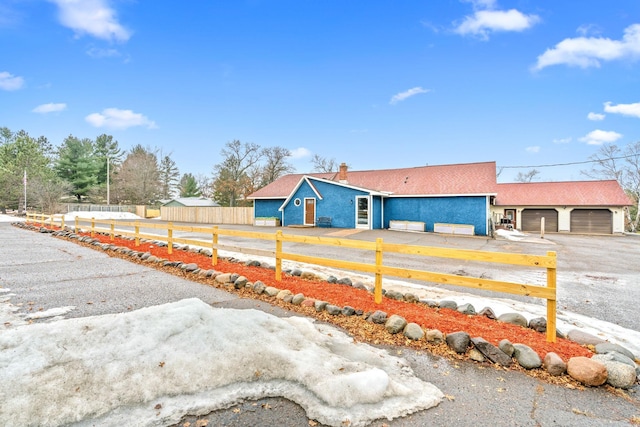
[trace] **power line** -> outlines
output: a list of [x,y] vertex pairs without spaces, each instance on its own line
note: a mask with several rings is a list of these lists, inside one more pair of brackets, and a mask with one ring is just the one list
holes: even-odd
[[503,169],[531,168],[538,168],[551,167],[566,166],[583,164],[594,163],[600,163],[604,161],[611,160],[628,159],[626,158],[636,157],[635,153],[634,155],[630,155],[624,156],[614,157],[598,160],[592,160],[577,162],[560,163],[552,164],[540,165],[518,166],[497,166],[498,168]]

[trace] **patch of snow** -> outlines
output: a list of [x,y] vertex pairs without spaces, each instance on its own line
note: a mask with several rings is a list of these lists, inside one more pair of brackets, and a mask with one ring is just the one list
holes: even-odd
[[243,399],[256,399],[269,396],[282,396],[300,404],[311,418],[332,426],[363,426],[378,418],[391,419],[435,406],[443,399],[443,393],[431,384],[416,377],[406,362],[379,349],[352,341],[350,337],[331,326],[319,324],[302,317],[281,318],[256,310],[215,309],[196,298],[142,309],[132,312],[63,320],[6,328],[0,336],[0,384],[12,384],[0,389],[0,419],[3,425],[37,426],[41,425],[114,426],[129,425],[133,419],[140,426],[159,426],[178,422],[184,414],[200,415],[232,405]]
[[25,319],[30,320],[35,319],[39,319],[51,317],[62,316],[68,313],[76,308],[75,306],[66,306],[64,307],[53,308],[45,311],[41,311],[30,313],[25,316]]
[[90,211],[73,211],[75,212],[70,212],[64,215],[64,219],[66,223],[74,221],[76,217],[83,219],[89,219],[93,218],[98,219],[141,219],[141,217],[135,214],[128,212],[112,212]]

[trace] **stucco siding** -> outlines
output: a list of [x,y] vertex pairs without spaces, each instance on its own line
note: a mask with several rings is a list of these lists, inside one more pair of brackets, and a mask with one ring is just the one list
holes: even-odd
[[385,198],[384,213],[384,227],[388,228],[390,220],[418,221],[425,222],[426,231],[433,232],[435,223],[469,224],[474,226],[476,235],[487,235],[487,207],[486,196],[460,196],[456,197],[403,198]]
[[[364,191],[356,190],[329,183],[313,180],[312,182],[315,188],[322,197],[321,200],[306,181],[301,185],[287,204],[284,209],[285,225],[303,224],[304,216],[304,198],[312,198],[316,199],[316,218],[322,216],[331,217],[332,221],[332,227],[341,228],[355,228],[355,197],[358,195],[367,195]],[[300,199],[302,203],[299,206],[295,206],[295,199]]]
[[273,217],[281,219],[281,213],[279,209],[285,199],[273,199],[265,200],[255,199],[254,202],[254,217]]

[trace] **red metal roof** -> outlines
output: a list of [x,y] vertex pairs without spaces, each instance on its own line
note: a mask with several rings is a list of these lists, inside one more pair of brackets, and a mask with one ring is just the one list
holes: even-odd
[[[449,195],[496,194],[496,167],[495,162],[428,166],[409,168],[361,171],[348,171],[346,184],[352,186],[375,191],[389,193],[394,196],[426,196]],[[293,174],[282,177],[252,194],[249,198],[286,198],[305,174]],[[307,174],[305,175],[328,180],[338,183],[338,173],[326,173],[322,174]]]
[[511,183],[497,184],[498,192],[495,205],[504,206],[625,206],[633,204],[616,180],[605,180],[603,181],[579,181],[557,182]]

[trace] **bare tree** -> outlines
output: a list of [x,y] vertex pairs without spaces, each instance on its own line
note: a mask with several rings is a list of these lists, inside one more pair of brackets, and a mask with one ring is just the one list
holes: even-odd
[[51,214],[62,212],[61,207],[61,201],[63,197],[72,193],[73,187],[70,183],[63,180],[52,174],[47,177],[38,176],[31,181],[31,189],[32,205],[37,207],[43,212]]
[[221,151],[224,160],[220,163],[214,166],[214,188],[216,201],[224,206],[229,206],[233,207],[237,205],[239,200],[245,200],[246,196],[252,192],[251,180],[249,174],[253,167],[257,165],[260,159],[260,149],[259,145],[252,143],[242,143],[238,139],[227,143]]
[[599,151],[588,158],[592,161],[591,169],[581,172],[586,176],[596,179],[616,179],[635,204],[631,209],[626,209],[627,221],[632,232],[636,232],[640,224],[640,140],[637,143],[627,145],[623,150],[613,144],[605,144],[600,147]]
[[517,177],[516,175],[515,180],[516,182],[529,183],[533,181],[537,178],[535,177],[541,173],[536,169],[532,169],[528,171],[523,173],[524,172],[518,172]]
[[114,181],[115,196],[117,201],[133,204],[150,204],[157,200],[161,193],[161,187],[158,161],[155,152],[148,148],[145,148],[140,145],[136,145],[131,150],[120,167]]
[[311,161],[313,165],[313,171],[323,173],[336,172],[339,170],[339,166],[334,158],[329,159],[318,155],[319,154],[314,154]]
[[287,174],[293,173],[296,169],[286,160],[291,156],[291,152],[287,149],[282,147],[269,147],[261,150],[261,155],[265,163],[262,169],[260,186],[265,186],[273,182],[277,179]]
[[196,174],[195,177],[197,183],[198,189],[203,197],[208,198],[213,198],[213,193],[212,182],[210,178],[204,174]]

